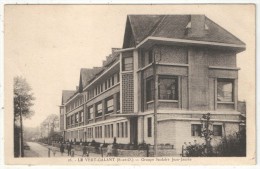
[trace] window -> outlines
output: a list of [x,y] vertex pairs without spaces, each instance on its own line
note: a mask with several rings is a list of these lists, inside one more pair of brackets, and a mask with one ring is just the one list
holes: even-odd
[[102,116],[102,103],[101,102],[97,104],[96,107],[96,117],[101,116]]
[[113,135],[113,124],[111,124],[111,138],[115,137]]
[[71,125],[74,125],[74,115],[72,115],[71,118]]
[[213,125],[213,135],[216,136],[222,136],[222,125]]
[[114,107],[113,98],[109,98],[106,102],[106,114],[110,113],[114,111]]
[[76,113],[75,118],[75,123],[78,123],[79,121],[79,113]]
[[119,123],[117,123],[117,137],[120,137],[120,134]]
[[88,128],[87,131],[87,137],[89,138],[93,138],[93,128]]
[[147,118],[147,135],[148,137],[152,137],[152,118],[150,117],[151,118]]
[[110,78],[112,78],[112,87],[114,84],[114,75]]
[[128,71],[133,70],[133,57],[125,57],[127,58],[123,58],[123,71]]
[[67,125],[70,126],[70,117],[71,116],[67,117]]
[[110,88],[111,82],[110,77],[107,82],[108,84],[108,88]]
[[233,102],[233,82],[232,80],[224,79],[218,79],[217,82],[217,101],[224,102]]
[[83,122],[83,112],[82,110],[79,114],[79,122]]
[[88,110],[89,112],[89,119],[93,119],[93,106],[92,106],[91,107],[90,106]]
[[202,129],[202,125],[200,124],[192,124],[191,127],[191,136],[201,136]]
[[153,79],[150,79],[146,80],[146,100],[147,102],[153,100],[154,100],[154,80]]
[[128,122],[125,122],[125,137],[128,137]]
[[152,63],[153,61],[153,51],[151,49],[148,54],[148,64]]
[[111,136],[111,127],[110,129],[111,125],[105,125],[105,138],[110,138]]
[[99,127],[95,127],[95,138],[102,138],[102,126],[97,126]]
[[100,91],[103,92],[103,85],[101,83],[100,87]]
[[107,88],[107,81],[105,81],[105,91]]
[[117,111],[121,110],[120,109],[120,92],[118,92],[116,97],[117,101],[116,99],[117,105]]
[[124,123],[122,122],[120,123],[121,129],[121,137],[124,137]]
[[176,77],[172,78],[174,77],[159,77],[159,99],[162,100],[178,100],[178,78]]
[[117,73],[117,82],[120,82],[120,75],[121,74]]

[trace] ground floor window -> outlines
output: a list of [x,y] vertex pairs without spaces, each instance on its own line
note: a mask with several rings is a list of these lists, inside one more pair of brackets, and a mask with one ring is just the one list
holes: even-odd
[[222,136],[222,125],[213,125],[213,135],[216,136]]
[[91,127],[92,128],[88,128],[87,131],[87,138],[93,138],[93,128]]
[[125,138],[128,137],[128,122],[119,122],[121,123],[117,123],[117,137]]
[[105,138],[113,138],[113,124],[109,124],[111,125],[105,125]]
[[102,126],[97,126],[99,127],[95,127],[95,138],[102,138]]
[[152,137],[152,118],[150,117],[148,118],[147,119],[147,135],[148,137]]
[[202,129],[202,125],[200,124],[192,124],[191,127],[191,136],[201,136]]

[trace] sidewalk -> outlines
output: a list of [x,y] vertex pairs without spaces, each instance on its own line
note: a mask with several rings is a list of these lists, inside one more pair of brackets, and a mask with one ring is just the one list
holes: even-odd
[[[46,144],[40,143],[47,148],[50,148],[50,157],[63,157],[68,157],[68,152],[65,148],[63,155],[61,155],[60,150],[58,147],[51,146]],[[73,152],[74,150],[74,157],[82,157],[83,152],[82,151],[78,151],[74,149]],[[101,154],[94,153],[90,153],[89,156],[90,157],[101,157]],[[104,152],[103,155],[104,158],[106,156],[106,152]],[[55,156],[54,156],[53,151],[54,149],[55,151]]]

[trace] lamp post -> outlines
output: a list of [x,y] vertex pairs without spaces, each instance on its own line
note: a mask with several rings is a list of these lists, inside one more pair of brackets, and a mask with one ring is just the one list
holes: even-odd
[[159,84],[158,81],[157,69],[157,65],[156,65],[160,60],[160,52],[159,54],[157,50],[156,49],[153,55],[153,71],[154,87],[154,155],[156,158],[157,154],[157,149],[158,151],[157,142],[158,138],[157,134],[157,130],[158,126],[157,127],[158,122],[157,117],[158,99],[158,88]]

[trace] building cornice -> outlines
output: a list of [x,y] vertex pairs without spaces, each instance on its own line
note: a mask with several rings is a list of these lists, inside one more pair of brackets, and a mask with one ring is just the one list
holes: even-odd
[[240,49],[245,49],[246,47],[246,45],[231,44],[225,43],[214,42],[204,41],[191,40],[185,39],[168,38],[158,37],[149,36],[137,45],[136,48],[138,48],[145,44],[146,42],[151,41],[162,41],[172,43],[182,43],[186,44],[201,45],[217,46],[222,47],[230,47]]
[[215,69],[228,70],[236,70],[236,71],[241,69],[238,67],[225,67],[213,66],[209,66],[209,69]]

